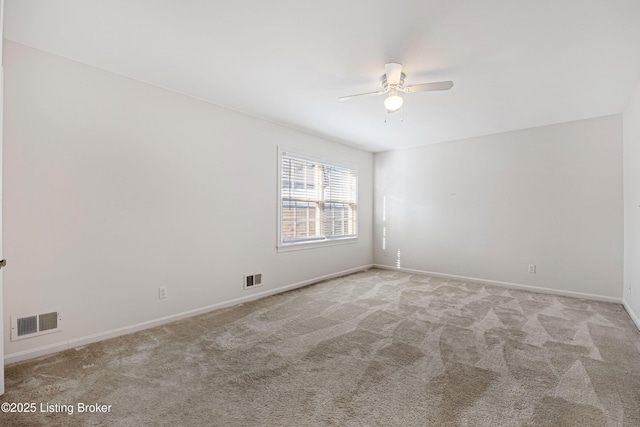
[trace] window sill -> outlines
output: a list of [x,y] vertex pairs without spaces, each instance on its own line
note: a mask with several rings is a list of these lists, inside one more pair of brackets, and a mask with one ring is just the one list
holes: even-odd
[[318,248],[341,245],[349,244],[353,244],[358,242],[358,237],[352,237],[350,238],[337,239],[333,239],[318,241],[313,241],[292,243],[282,244],[277,245],[277,252],[286,252]]

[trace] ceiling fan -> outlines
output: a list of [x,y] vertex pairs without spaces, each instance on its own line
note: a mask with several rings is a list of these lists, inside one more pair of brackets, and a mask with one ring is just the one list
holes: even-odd
[[402,65],[397,63],[387,63],[385,66],[385,74],[381,77],[383,89],[379,91],[357,94],[338,98],[339,101],[342,101],[361,96],[389,94],[384,101],[384,105],[388,113],[395,112],[401,108],[403,103],[403,99],[398,93],[410,93],[428,91],[450,90],[453,86],[453,81],[445,81],[404,86],[405,75],[402,71]]

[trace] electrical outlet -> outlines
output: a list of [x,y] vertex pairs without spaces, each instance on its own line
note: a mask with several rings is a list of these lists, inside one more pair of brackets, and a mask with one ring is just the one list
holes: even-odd
[[167,293],[167,287],[165,286],[163,287],[159,287],[158,290],[158,295],[159,299],[163,299],[167,298],[168,294]]
[[536,268],[537,268],[535,264],[529,264],[528,272],[532,274],[535,274],[536,272]]

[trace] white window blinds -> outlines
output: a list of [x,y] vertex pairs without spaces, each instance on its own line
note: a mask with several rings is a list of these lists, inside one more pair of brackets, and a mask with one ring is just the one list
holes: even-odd
[[349,238],[357,237],[357,171],[351,168],[308,159],[282,152],[281,160],[280,195],[281,243],[286,244]]

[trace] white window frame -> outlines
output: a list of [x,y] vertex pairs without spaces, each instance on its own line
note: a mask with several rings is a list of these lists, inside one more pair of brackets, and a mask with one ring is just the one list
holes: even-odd
[[[358,168],[354,165],[336,161],[313,155],[304,154],[278,147],[278,171],[277,186],[278,190],[277,209],[277,250],[281,252],[345,244],[357,243],[358,239],[359,213],[358,206],[358,191],[359,179]],[[283,204],[283,185],[282,181],[283,169],[283,156],[288,156],[324,165],[353,170],[356,176],[355,191],[355,206],[354,223],[355,234],[348,236],[325,236],[314,238],[302,239],[298,241],[284,241],[283,230],[283,214],[282,210]]]

